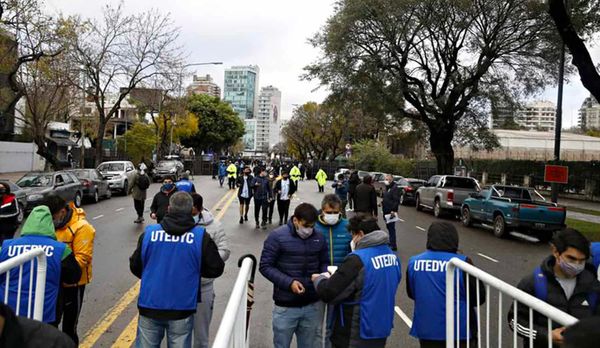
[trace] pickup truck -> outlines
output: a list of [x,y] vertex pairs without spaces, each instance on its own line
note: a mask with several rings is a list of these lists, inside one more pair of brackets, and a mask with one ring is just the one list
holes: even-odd
[[480,188],[476,179],[468,177],[455,176],[449,175],[434,175],[423,185],[417,189],[415,201],[417,210],[421,211],[424,207],[433,210],[435,216],[439,217],[447,213],[451,213],[457,216],[460,214],[461,208],[464,200],[468,198],[470,194],[479,192]]
[[467,199],[463,202],[461,218],[464,225],[469,226],[476,222],[482,223],[487,227],[493,228],[493,232],[496,237],[504,237],[512,230],[528,233],[533,231],[541,241],[549,241],[552,237],[554,232],[565,227],[566,208],[546,201],[534,188],[496,185],[492,185]]

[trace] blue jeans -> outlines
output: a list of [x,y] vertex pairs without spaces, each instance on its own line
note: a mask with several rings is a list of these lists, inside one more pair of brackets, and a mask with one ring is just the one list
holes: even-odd
[[191,347],[194,318],[193,314],[187,318],[179,320],[162,320],[152,319],[141,315],[139,316],[136,343],[136,348],[160,348],[165,332],[167,336],[167,348],[187,348]]
[[296,335],[298,348],[306,348],[321,347],[323,317],[324,313],[324,306],[322,302],[317,302],[312,304],[301,307],[285,307],[275,306],[273,313],[273,321],[272,323],[274,335],[273,342],[275,348],[289,348],[294,334]]
[[397,247],[396,236],[396,222],[392,222],[392,223],[385,224],[387,228],[389,233],[390,247],[394,249],[398,248]]

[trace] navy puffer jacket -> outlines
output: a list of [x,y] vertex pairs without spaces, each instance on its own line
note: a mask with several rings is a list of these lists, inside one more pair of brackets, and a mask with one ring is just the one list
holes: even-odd
[[[312,274],[325,272],[329,264],[327,246],[322,234],[316,231],[308,238],[304,240],[297,235],[291,219],[287,224],[272,231],[264,243],[259,269],[261,274],[274,284],[273,299],[276,305],[284,307],[301,307],[315,302],[319,300],[311,280]],[[306,290],[302,295],[296,295],[291,291],[290,286],[294,280],[300,281]]]

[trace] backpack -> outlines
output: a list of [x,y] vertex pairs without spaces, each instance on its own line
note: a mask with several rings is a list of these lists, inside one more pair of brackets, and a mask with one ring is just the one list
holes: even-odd
[[136,183],[137,187],[142,190],[145,190],[149,188],[150,184],[150,182],[147,176],[145,175],[139,175],[137,178]]
[[[548,281],[546,276],[539,265],[534,271],[534,285],[535,297],[547,303],[548,291]],[[597,306],[598,300],[598,293],[594,292],[590,292],[587,296],[587,301],[591,310],[593,315]]]

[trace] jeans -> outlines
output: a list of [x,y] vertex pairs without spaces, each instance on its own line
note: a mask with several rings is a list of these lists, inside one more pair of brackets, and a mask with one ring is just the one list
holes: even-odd
[[56,320],[52,325],[57,328],[62,319],[62,331],[72,339],[77,347],[79,344],[79,338],[77,332],[77,328],[78,320],[82,306],[85,289],[85,285],[72,287],[61,287],[57,303]]
[[395,222],[390,223],[386,224],[386,226],[388,230],[389,235],[390,245],[392,249],[396,249],[397,248],[396,235],[396,229]]
[[274,335],[273,342],[275,348],[289,348],[294,334],[296,335],[297,343],[297,348],[307,348],[320,347],[322,344],[322,327],[324,311],[324,305],[321,301],[301,307],[285,307],[275,306],[273,310],[273,316],[272,323]]
[[211,283],[206,285],[202,285],[201,292],[201,303],[198,303],[197,307],[197,311],[194,317],[194,336],[193,348],[209,348],[209,329],[212,317],[215,296],[213,284]]
[[267,199],[258,199],[254,196],[254,215],[256,224],[259,224],[260,220],[260,215],[262,209],[262,222],[266,223],[267,219],[267,214],[268,206]]
[[160,348],[165,332],[167,336],[167,348],[191,348],[194,319],[193,315],[181,320],[160,320],[149,318],[141,315],[139,316],[136,343],[136,348]]
[[219,176],[219,181],[220,187],[222,187],[224,182],[225,178],[224,176]]
[[143,200],[135,200],[134,198],[134,205],[138,218],[142,218],[144,214],[144,207],[145,201]]

